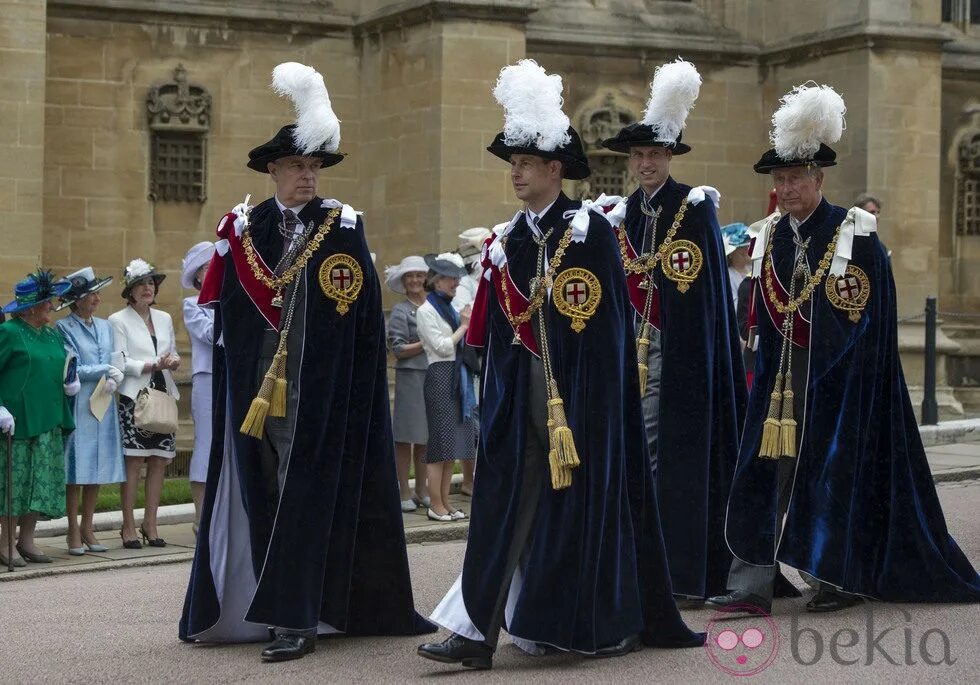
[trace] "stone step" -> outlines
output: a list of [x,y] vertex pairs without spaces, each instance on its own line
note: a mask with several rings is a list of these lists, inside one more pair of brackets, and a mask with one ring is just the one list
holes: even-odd
[[980,385],[974,385],[970,386],[964,386],[954,387],[953,390],[956,399],[962,404],[965,415],[972,416],[980,415]]

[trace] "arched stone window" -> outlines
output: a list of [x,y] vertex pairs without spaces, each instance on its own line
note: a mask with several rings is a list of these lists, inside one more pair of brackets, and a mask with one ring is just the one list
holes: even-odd
[[[980,128],[975,127],[964,133],[958,145],[955,199],[955,230],[957,235],[980,235]],[[980,117],[980,109],[974,115],[974,124]]]
[[584,111],[580,118],[579,129],[592,172],[590,178],[580,184],[580,195],[588,195],[594,198],[603,193],[610,195],[627,195],[631,189],[631,182],[627,166],[627,159],[624,155],[607,150],[600,145],[602,140],[616,135],[622,127],[636,121],[636,116],[626,108],[618,104],[613,93],[607,93],[603,98],[600,106]]
[[150,200],[205,203],[207,196],[207,134],[210,128],[211,108],[211,96],[203,87],[188,83],[186,68],[178,64],[172,82],[152,87],[147,93],[146,107],[151,137],[150,164]]

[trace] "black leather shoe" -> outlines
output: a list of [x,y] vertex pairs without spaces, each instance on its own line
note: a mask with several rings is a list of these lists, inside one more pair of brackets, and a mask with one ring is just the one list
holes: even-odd
[[841,610],[858,604],[862,601],[860,597],[852,595],[847,595],[831,591],[821,590],[806,604],[806,611],[816,613],[823,613]]
[[643,646],[639,635],[632,635],[625,638],[616,645],[609,646],[598,649],[595,653],[586,655],[586,658],[591,658],[596,659],[623,656],[630,653],[641,650]]
[[734,612],[739,612],[752,613],[751,608],[757,609],[767,614],[771,614],[771,604],[759,596],[744,590],[734,590],[725,595],[711,597],[706,600],[706,604],[723,609],[730,609]]
[[780,571],[775,578],[774,585],[773,596],[778,599],[783,598],[798,598],[803,596],[800,590],[787,578]]
[[675,603],[678,609],[684,610],[685,609],[698,609],[703,608],[705,601],[704,599],[696,598],[675,596]]
[[463,667],[478,670],[488,670],[492,668],[493,649],[485,643],[469,639],[454,633],[441,643],[427,643],[420,646],[417,651],[418,655],[424,658],[444,663],[460,663]]
[[316,647],[316,638],[312,636],[306,636],[291,634],[279,634],[271,644],[264,648],[261,654],[262,662],[278,662],[298,659],[315,651]]

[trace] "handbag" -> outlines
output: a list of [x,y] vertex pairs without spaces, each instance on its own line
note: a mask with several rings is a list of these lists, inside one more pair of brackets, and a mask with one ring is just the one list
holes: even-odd
[[134,414],[134,422],[136,427],[147,432],[161,434],[172,434],[176,432],[178,424],[178,413],[176,400],[167,393],[152,388],[146,387],[138,393],[135,403]]

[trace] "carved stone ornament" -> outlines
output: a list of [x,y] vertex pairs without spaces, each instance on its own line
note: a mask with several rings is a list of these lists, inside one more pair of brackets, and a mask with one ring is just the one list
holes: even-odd
[[174,81],[151,87],[147,94],[146,107],[149,126],[152,131],[161,129],[206,132],[210,127],[212,97],[205,88],[188,82],[186,70],[181,63],[174,69]]

